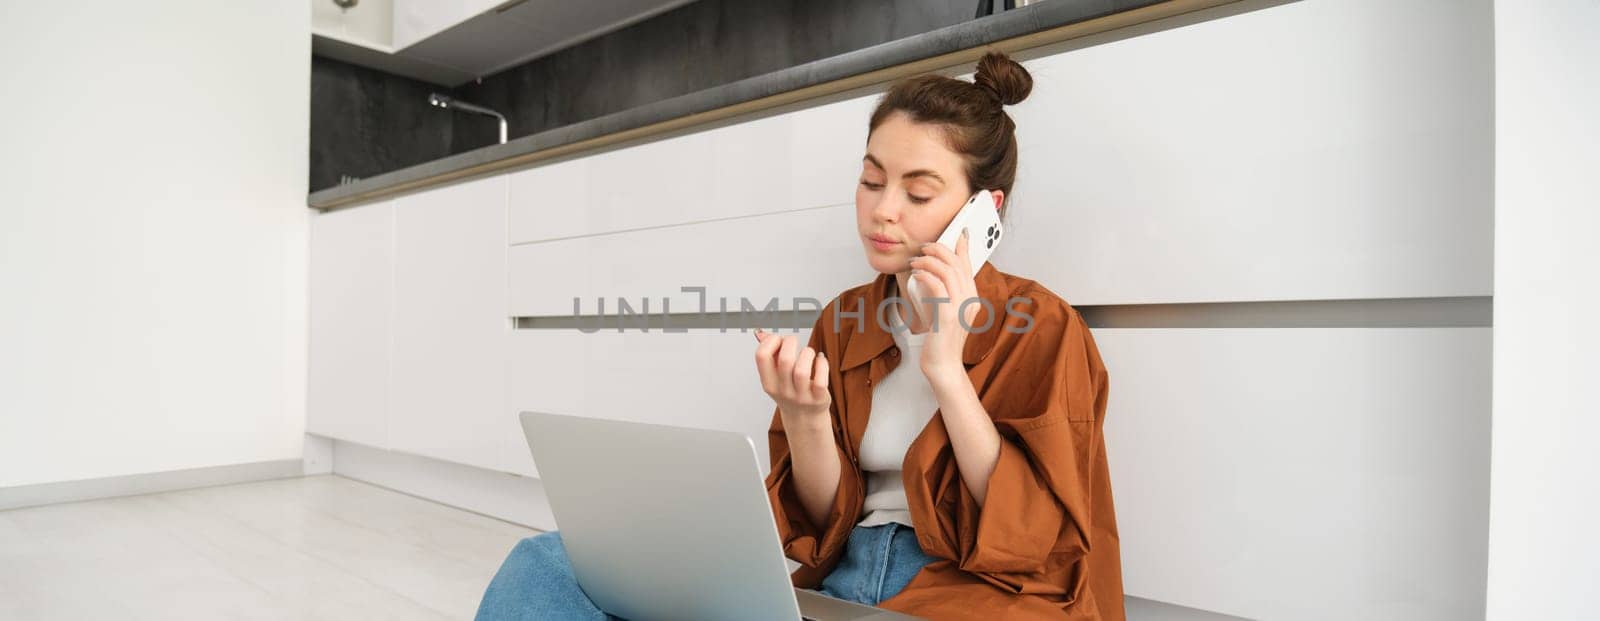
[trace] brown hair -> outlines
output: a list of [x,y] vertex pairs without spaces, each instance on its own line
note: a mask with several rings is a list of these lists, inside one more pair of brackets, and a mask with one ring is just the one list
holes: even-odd
[[1009,211],[1010,197],[1018,160],[1014,124],[1002,106],[1015,104],[1026,98],[1032,88],[1032,78],[1025,68],[1001,52],[989,51],[979,60],[973,83],[933,74],[911,77],[896,83],[879,101],[870,119],[868,137],[892,113],[899,111],[907,113],[912,121],[940,125],[944,130],[948,145],[965,159],[969,193],[982,189],[1000,189],[1006,194],[1001,216]]

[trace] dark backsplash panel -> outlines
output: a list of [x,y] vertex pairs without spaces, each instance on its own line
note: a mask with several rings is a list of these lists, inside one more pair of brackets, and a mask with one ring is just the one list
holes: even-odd
[[319,57],[313,59],[311,134],[311,190],[337,186],[341,175],[365,177],[497,143],[499,126],[493,118],[447,112],[427,104],[427,93],[437,90],[506,114],[511,139],[941,28],[973,19],[979,4],[974,0],[701,0],[452,90]]
[[310,134],[310,189],[314,191],[338,185],[343,174],[359,178],[403,168],[450,155],[452,146],[453,113],[428,105],[427,95],[434,90],[446,90],[427,83],[314,55],[312,59]]

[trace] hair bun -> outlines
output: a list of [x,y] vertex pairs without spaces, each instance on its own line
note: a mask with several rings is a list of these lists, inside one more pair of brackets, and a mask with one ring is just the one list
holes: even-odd
[[975,84],[993,93],[1002,105],[1013,105],[1025,99],[1031,91],[1032,83],[1031,74],[1021,65],[1002,52],[989,51],[979,60],[974,80]]
[[1025,99],[1031,91],[1032,83],[1031,75],[1024,67],[1001,52],[989,51],[979,60],[974,80],[976,85],[989,91],[1004,105],[1013,105]]

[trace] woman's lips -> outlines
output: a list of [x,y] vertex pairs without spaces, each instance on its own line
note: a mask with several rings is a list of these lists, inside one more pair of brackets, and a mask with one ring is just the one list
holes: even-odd
[[869,236],[869,240],[873,246],[875,248],[880,251],[886,251],[894,248],[900,244],[898,241],[886,241],[877,237]]

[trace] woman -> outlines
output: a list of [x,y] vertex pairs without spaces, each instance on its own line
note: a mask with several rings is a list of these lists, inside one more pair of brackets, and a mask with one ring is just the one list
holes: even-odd
[[[988,263],[972,274],[965,238],[953,249],[932,244],[972,194],[987,188],[1003,218],[1017,163],[1014,126],[1002,107],[1020,102],[1032,88],[1027,70],[998,52],[981,58],[973,83],[928,74],[899,82],[882,98],[871,117],[856,206],[858,232],[876,279],[842,293],[823,308],[804,347],[793,337],[757,332],[755,360],[763,388],[777,403],[769,433],[772,469],[766,484],[786,555],[802,565],[792,576],[795,586],[932,619],[1123,619],[1118,540],[1101,430],[1108,389],[1107,375],[1090,332],[1074,308],[1036,282],[1001,272]],[[529,615],[533,618],[608,619],[578,590],[556,532],[522,539],[487,589],[478,618]],[[926,300],[898,295],[914,277]],[[901,353],[918,364],[900,367]]]
[[[787,556],[803,565],[792,577],[796,586],[932,619],[1123,619],[1119,546],[1101,430],[1109,382],[1093,339],[1078,312],[1038,283],[1001,272],[988,263],[972,274],[963,239],[954,250],[932,243],[977,190],[990,190],[1003,217],[1017,163],[1014,126],[1001,107],[1022,101],[1032,88],[1029,73],[1003,55],[991,52],[980,59],[974,83],[926,75],[898,83],[873,112],[856,202],[857,226],[869,262],[880,274],[873,282],[848,290],[825,306],[804,348],[791,336],[761,335],[756,357],[765,390],[778,404],[769,435],[773,467],[766,482]],[[899,297],[912,277],[932,304]]]

